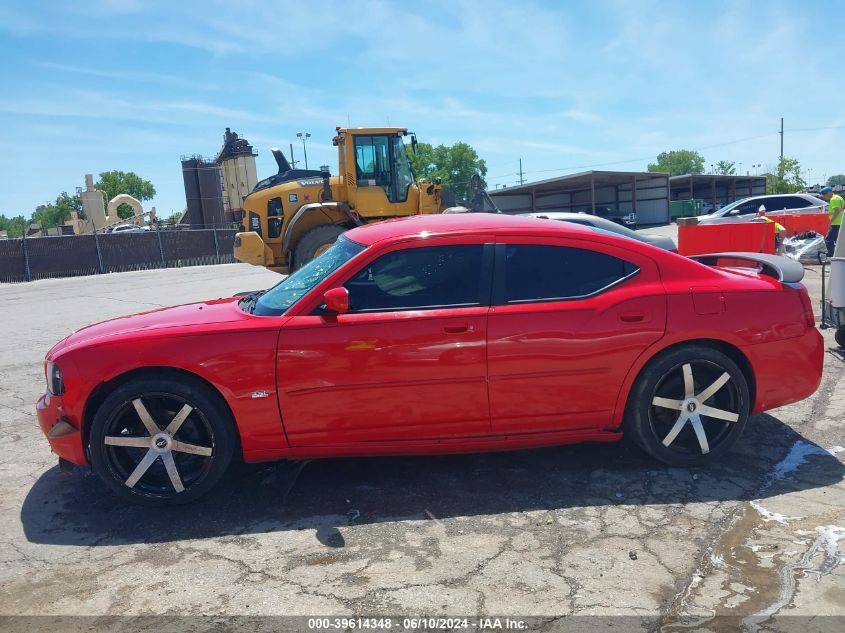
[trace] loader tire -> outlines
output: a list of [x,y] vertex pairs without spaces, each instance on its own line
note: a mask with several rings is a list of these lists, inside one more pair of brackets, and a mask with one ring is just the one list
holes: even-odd
[[294,270],[298,269],[316,257],[334,243],[337,239],[346,230],[341,226],[329,224],[325,224],[313,228],[306,232],[299,241],[294,252],[293,262]]

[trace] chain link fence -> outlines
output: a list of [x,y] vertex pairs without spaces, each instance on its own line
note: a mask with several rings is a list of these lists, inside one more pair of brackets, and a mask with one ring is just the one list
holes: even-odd
[[205,265],[235,262],[233,252],[236,229],[199,229],[199,230],[131,232],[64,236],[54,236],[0,240],[0,282],[10,283],[49,278],[55,278],[161,268]]

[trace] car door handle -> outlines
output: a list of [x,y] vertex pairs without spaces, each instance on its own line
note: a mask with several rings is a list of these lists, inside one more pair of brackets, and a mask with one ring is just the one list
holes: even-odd
[[628,323],[632,323],[643,322],[645,319],[645,313],[622,313],[619,317],[622,322]]
[[455,325],[448,325],[444,327],[444,332],[449,333],[455,333],[474,332],[475,330],[475,325],[459,324]]

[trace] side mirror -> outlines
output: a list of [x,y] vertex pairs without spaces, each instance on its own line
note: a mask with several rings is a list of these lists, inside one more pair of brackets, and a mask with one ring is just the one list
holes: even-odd
[[343,287],[337,287],[326,291],[322,297],[328,311],[335,313],[345,313],[349,311],[349,294],[347,289]]
[[739,209],[734,209],[729,212],[729,215],[733,216],[738,215],[739,215],[740,211]]

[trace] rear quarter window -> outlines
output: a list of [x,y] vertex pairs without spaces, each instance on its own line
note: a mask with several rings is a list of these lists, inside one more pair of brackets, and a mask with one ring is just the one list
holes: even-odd
[[505,247],[504,286],[504,302],[517,303],[574,299],[591,296],[609,288],[637,273],[640,269],[630,262],[613,256],[587,249],[560,246],[525,244],[512,244]]

